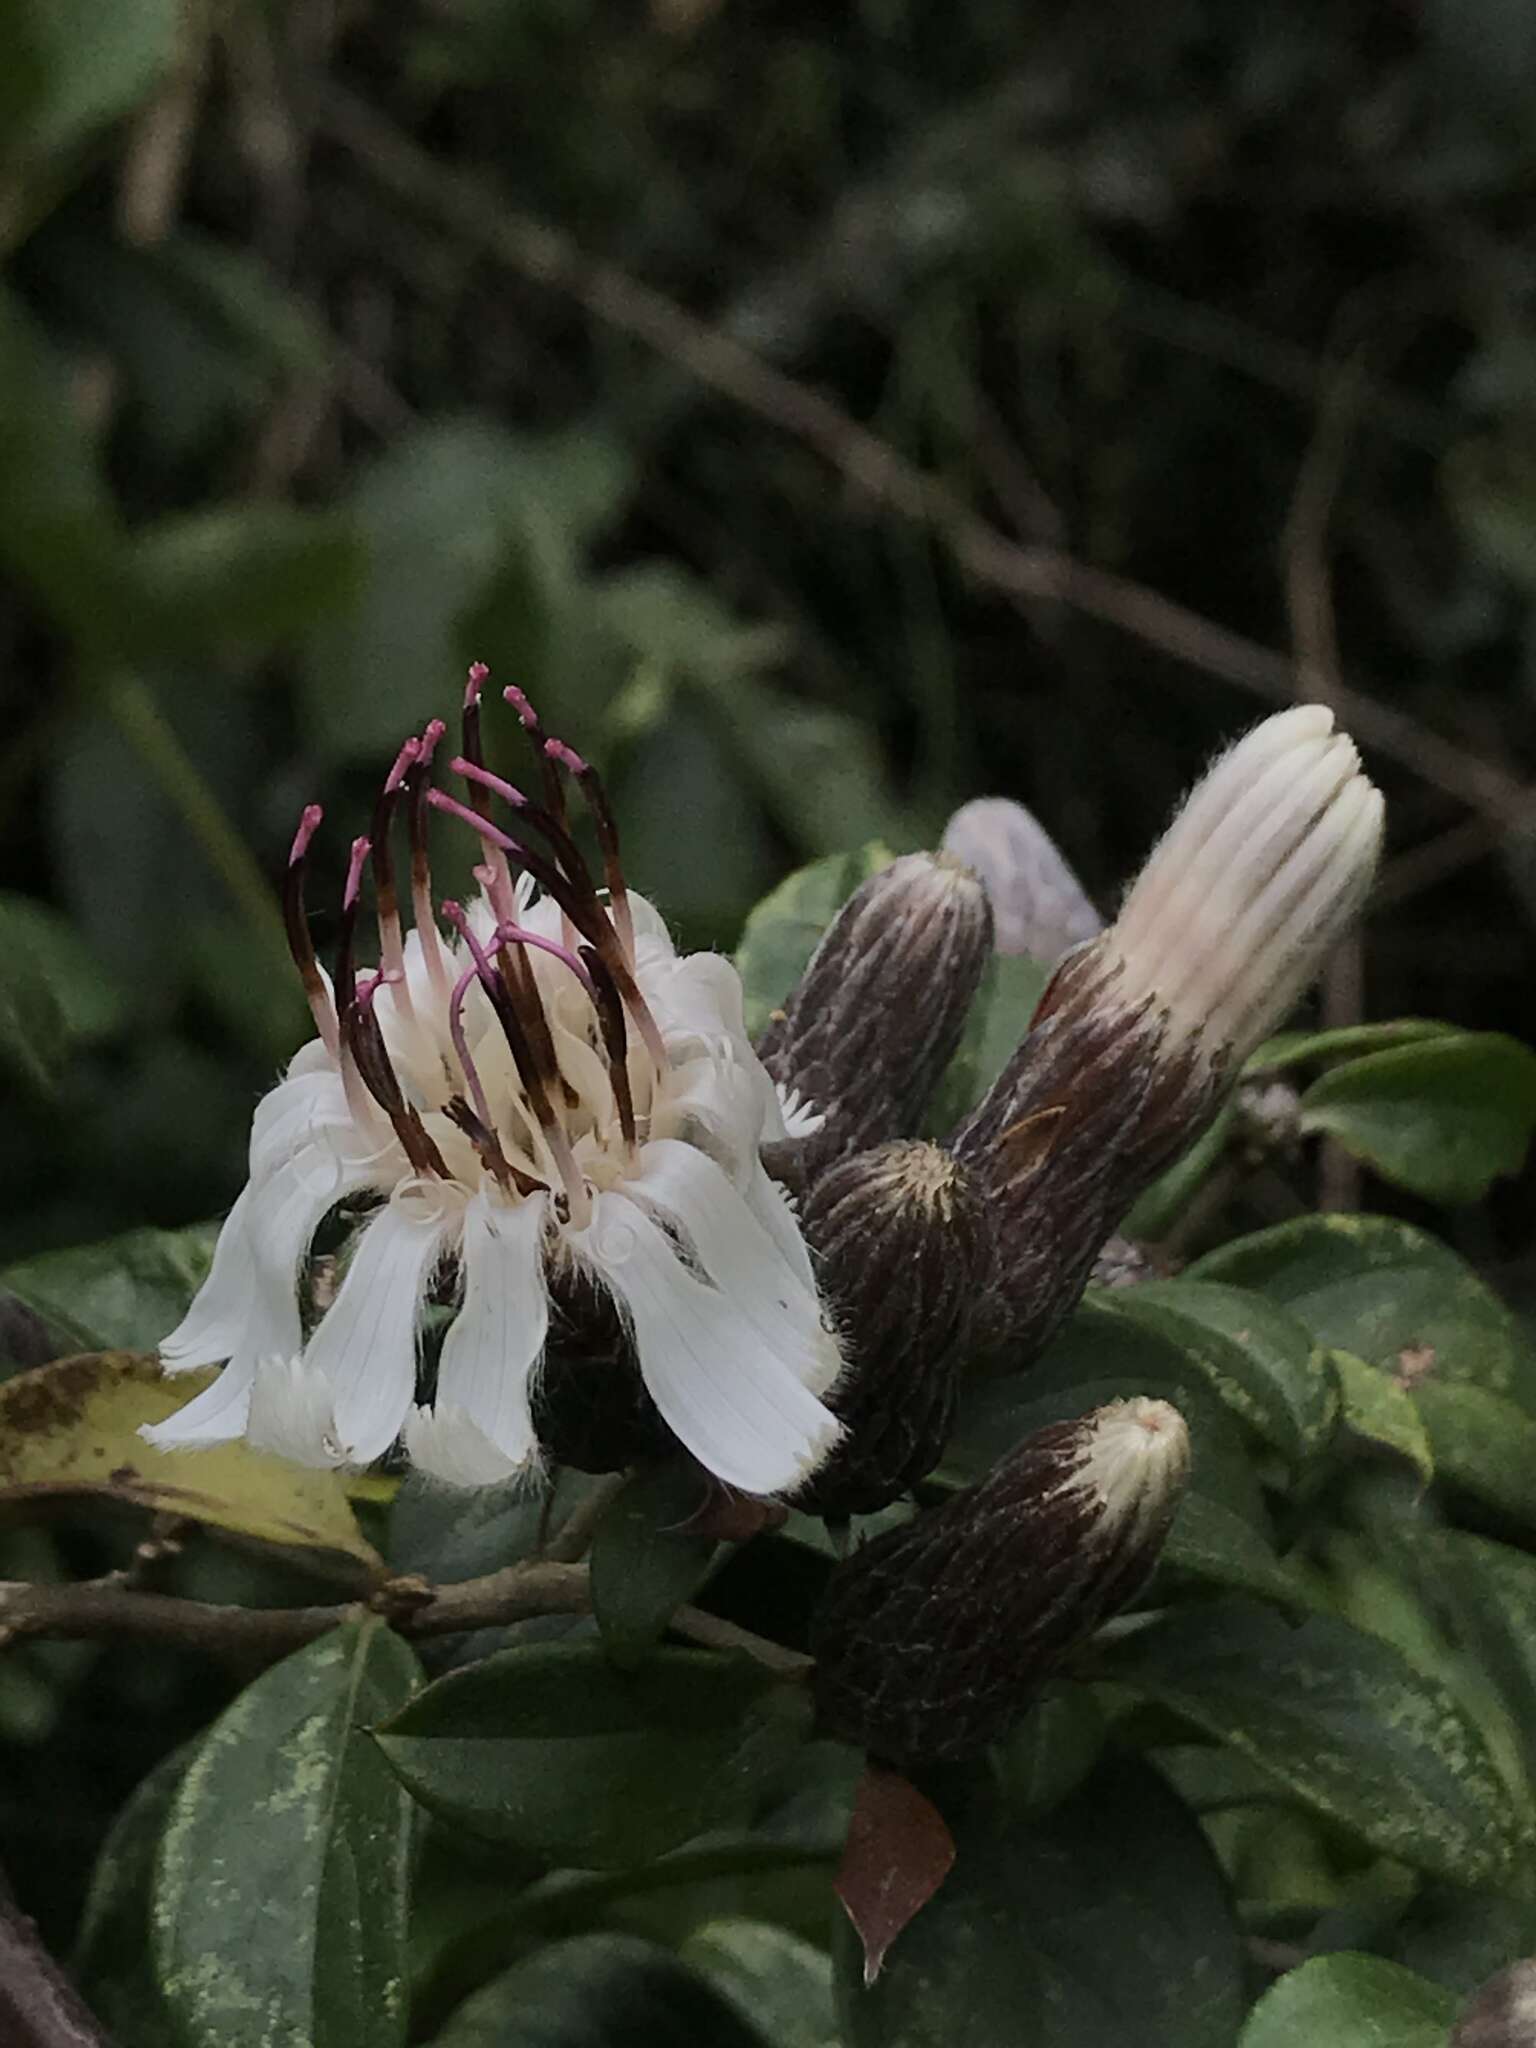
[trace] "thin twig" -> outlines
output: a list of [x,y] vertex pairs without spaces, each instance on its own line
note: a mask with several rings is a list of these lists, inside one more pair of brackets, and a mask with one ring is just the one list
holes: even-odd
[[594,1485],[549,1540],[540,1544],[540,1554],[551,1561],[573,1562],[584,1557],[589,1548],[598,1522],[609,1505],[626,1483],[627,1473],[608,1474]]
[[[1046,546],[1019,546],[979,516],[941,480],[910,461],[819,392],[776,370],[735,339],[698,319],[663,294],[607,263],[589,259],[563,231],[518,211],[468,177],[443,167],[374,109],[336,87],[325,89],[320,123],[391,193],[449,227],[512,273],[569,297],[596,319],[635,338],[696,379],[815,451],[871,509],[893,512],[931,527],[965,571],[1031,617],[1042,601],[1060,602],[1270,702],[1287,704],[1317,679],[1289,657],[1232,631],[1141,585]],[[1536,796],[1515,777],[1356,688],[1339,684],[1334,701],[1358,739],[1507,828],[1528,824]]]
[[[120,1573],[75,1585],[0,1581],[0,1647],[24,1638],[155,1641],[198,1650],[275,1659],[322,1636],[361,1609],[356,1602],[261,1610],[196,1601],[136,1590]],[[369,1602],[403,1636],[418,1638],[503,1626],[542,1615],[587,1613],[591,1605],[589,1570],[584,1564],[545,1559],[520,1562],[476,1579],[436,1588],[416,1578],[385,1581]],[[740,1650],[783,1677],[803,1677],[811,1667],[810,1659],[699,1609],[682,1606],[671,1619],[675,1633],[708,1647]]]
[[4,1875],[0,1871],[0,2041],[8,2048],[112,2048],[112,2043],[39,1939],[33,1924],[16,1903]]

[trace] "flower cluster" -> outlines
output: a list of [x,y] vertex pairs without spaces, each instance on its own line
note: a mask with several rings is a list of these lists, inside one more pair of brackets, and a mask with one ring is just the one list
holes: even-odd
[[[508,689],[539,777],[532,797],[488,769],[479,736],[485,668],[470,671],[454,794],[432,783],[444,727],[435,720],[403,746],[347,866],[332,973],[315,960],[304,903],[305,862],[320,812],[305,811],[288,870],[287,929],[318,1032],[255,1114],[248,1184],[224,1227],[207,1284],[160,1353],[169,1372],[223,1362],[222,1376],[151,1435],[162,1445],[195,1445],[240,1436],[308,1463],[366,1463],[401,1440],[416,1465],[451,1482],[476,1485],[534,1467],[542,1452],[594,1469],[616,1468],[676,1441],[715,1479],[746,1494],[787,1497],[834,1520],[880,1507],[930,1472],[945,1446],[961,1362],[985,1344],[1026,1365],[1072,1306],[1108,1236],[1147,1182],[1216,1112],[1250,1046],[1289,1008],[1370,886],[1382,804],[1326,708],[1305,706],[1266,721],[1219,760],[1185,805],[1106,930],[1044,835],[962,813],[952,841],[979,844],[986,882],[952,853],[904,855],[855,891],[754,1049],[735,968],[715,955],[678,956],[656,912],[626,886],[613,817],[596,773]],[[983,1101],[942,1145],[915,1142],[997,938],[1022,928],[1005,898],[1010,876],[1023,876],[1028,928],[1066,952],[1015,1054]],[[464,905],[432,900],[427,830],[434,813],[473,837],[480,894]],[[303,1276],[317,1229],[334,1211],[355,1224],[336,1298],[310,1319]],[[421,1328],[434,1304],[450,1315],[431,1389],[418,1387]],[[378,930],[377,966],[359,968],[354,943],[369,876]],[[402,822],[410,848],[408,932],[391,850]],[[590,866],[575,836],[579,799],[600,853]],[[1111,1439],[1147,1451],[1146,1429]]]

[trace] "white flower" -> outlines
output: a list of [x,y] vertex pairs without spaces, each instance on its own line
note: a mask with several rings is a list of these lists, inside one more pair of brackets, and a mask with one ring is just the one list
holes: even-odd
[[[363,1464],[402,1434],[416,1464],[454,1484],[484,1484],[530,1467],[539,1456],[529,1404],[561,1268],[581,1268],[610,1292],[631,1335],[642,1379],[673,1434],[720,1481],[755,1495],[792,1489],[833,1445],[839,1427],[823,1401],[840,1365],[792,1208],[760,1163],[760,1147],[787,1135],[784,1110],[746,1035],[739,977],[715,955],[678,956],[652,906],[625,889],[606,800],[588,764],[543,733],[521,693],[507,692],[539,750],[540,803],[484,771],[478,735],[483,668],[475,666],[466,697],[464,755],[452,764],[471,800],[463,805],[427,785],[441,723],[407,743],[384,785],[371,838],[353,844],[333,979],[315,964],[302,905],[303,864],[320,812],[306,811],[290,865],[287,926],[319,1030],[255,1113],[246,1186],[221,1232],[209,1278],[160,1355],[168,1373],[223,1362],[221,1377],[176,1415],[144,1433],[159,1446],[199,1445],[240,1436],[305,1463]],[[466,908],[432,905],[426,846],[428,805],[456,814],[482,838],[481,895]],[[356,1230],[336,1296],[305,1340],[299,1280],[318,1224],[340,1203],[374,1205]],[[442,1345],[434,1403],[416,1406],[418,1338],[428,1298],[451,1278],[459,1305]],[[403,934],[390,853],[391,814],[403,799],[410,820],[414,930]],[[565,800],[572,782],[594,814],[608,889],[600,894],[566,827]],[[378,972],[359,977],[352,952],[363,872],[372,865],[380,935]]]
[[1286,1014],[1362,904],[1373,879],[1382,836],[1383,799],[1362,772],[1355,747],[1323,705],[1303,705],[1265,720],[1216,761],[1188,798],[1133,885],[1118,919],[1102,942],[1106,962],[1117,965],[1116,999],[1132,1008],[1146,1001],[1166,1017],[1174,1041],[1198,1038],[1212,1051],[1227,1048],[1240,1059]]

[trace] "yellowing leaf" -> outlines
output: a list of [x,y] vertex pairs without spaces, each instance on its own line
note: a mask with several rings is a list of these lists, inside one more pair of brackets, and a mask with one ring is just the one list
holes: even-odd
[[137,1504],[282,1545],[296,1545],[341,1553],[374,1568],[381,1562],[354,1520],[344,1475],[294,1466],[236,1442],[193,1451],[160,1451],[139,1437],[139,1427],[167,1419],[212,1381],[212,1371],[163,1377],[153,1357],[129,1352],[97,1352],[69,1357],[19,1375],[0,1386],[0,1510],[53,1496],[80,1495]]

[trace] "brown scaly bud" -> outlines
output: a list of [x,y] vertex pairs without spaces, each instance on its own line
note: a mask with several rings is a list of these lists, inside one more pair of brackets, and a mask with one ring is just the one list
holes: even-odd
[[531,1389],[532,1423],[542,1450],[555,1463],[588,1473],[610,1473],[666,1454],[676,1446],[641,1378],[632,1346],[610,1295],[575,1265],[565,1265],[552,1277],[549,1349]]
[[1536,2048],[1536,1959],[1523,1959],[1508,1966],[1483,1985],[1460,2015],[1448,2048]]
[[811,1631],[820,1722],[829,1732],[862,1745],[881,1761],[906,1767],[973,1757],[1004,1733],[1059,1662],[1140,1589],[1155,1562],[1188,1476],[1189,1438],[1180,1412],[1165,1402],[1139,1397],[1033,1433],[976,1485],[863,1547],[833,1572]]
[[992,1243],[987,1213],[971,1180],[947,1153],[929,1142],[898,1141],[843,1159],[819,1177],[800,1207],[800,1224],[816,1264],[819,1288],[843,1331],[844,1368],[827,1399],[846,1432],[795,1500],[798,1507],[833,1518],[875,1512],[912,1486],[936,1465],[952,1428],[957,1368],[991,1273]]
[[1027,955],[1047,965],[1102,930],[1103,921],[1061,851],[1027,808],[1008,798],[986,797],[971,800],[953,814],[944,832],[943,849],[971,867],[983,881],[992,905],[997,952],[1007,955]]
[[956,1050],[966,1017],[993,947],[992,915],[985,890],[975,875],[945,854],[918,853],[903,856],[860,886],[828,929],[783,1010],[775,1013],[757,1047],[765,1067],[786,1096],[825,1118],[819,1130],[805,1141],[806,1161],[814,1170],[839,1157],[915,1131],[924,1108]]
[[1041,1001],[1027,1037],[951,1146],[993,1201],[1000,1254],[996,1340],[1032,1355],[1077,1299],[1103,1240],[1153,1177],[1197,1136],[1219,1106],[1249,1051],[1291,1006],[1368,893],[1381,837],[1382,799],[1359,769],[1358,755],[1324,706],[1303,706],[1265,721],[1219,760],[1191,795],[1136,881],[1114,926],[1061,962]]

